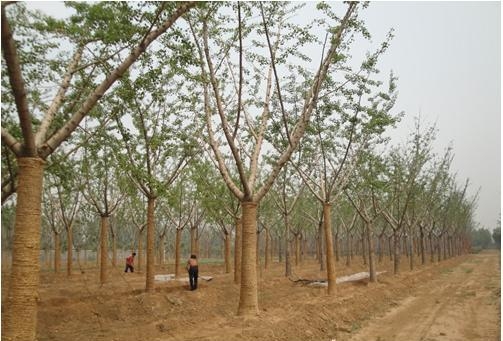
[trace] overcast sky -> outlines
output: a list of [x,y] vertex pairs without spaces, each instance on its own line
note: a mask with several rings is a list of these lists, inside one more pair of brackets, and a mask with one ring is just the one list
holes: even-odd
[[435,148],[440,153],[452,142],[455,155],[452,166],[452,172],[456,172],[460,185],[469,177],[470,183],[469,191],[472,196],[480,189],[476,219],[484,227],[493,229],[501,211],[501,6],[499,2],[373,2],[362,16],[375,40],[382,40],[390,27],[395,28],[395,36],[388,51],[380,62],[382,72],[392,69],[399,78],[398,83],[399,95],[396,108],[405,111],[406,115],[399,127],[396,140],[413,129],[412,117],[419,115],[431,124],[436,122],[438,130]]
[[[500,2],[429,2],[374,2],[361,14],[376,43],[382,41],[391,27],[395,29],[395,37],[388,52],[383,56],[379,65],[385,75],[392,69],[399,78],[398,82],[399,96],[396,106],[397,111],[404,111],[406,115],[393,136],[396,143],[403,141],[413,128],[413,117],[420,114],[426,124],[436,124],[438,130],[435,151],[441,153],[451,142],[455,155],[451,171],[457,174],[459,184],[463,184],[466,179],[470,179],[469,195],[473,195],[480,189],[476,219],[482,227],[493,229],[499,216],[501,207],[501,12]],[[36,2],[29,4],[57,16],[64,14],[61,3]]]

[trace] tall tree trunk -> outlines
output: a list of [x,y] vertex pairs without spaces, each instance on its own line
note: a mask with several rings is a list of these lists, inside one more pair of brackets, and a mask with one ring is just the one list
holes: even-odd
[[282,241],[281,236],[277,238],[278,250],[278,257],[280,264],[283,260],[282,243]]
[[159,251],[160,253],[160,259],[159,261],[160,265],[164,265],[165,263],[165,245],[166,237],[165,233],[163,233],[160,239]]
[[409,236],[407,237],[408,241],[409,255],[409,262],[410,270],[412,271],[414,268],[414,257],[413,242],[413,238],[412,233],[409,233]]
[[141,270],[142,268],[143,256],[143,230],[142,228],[139,232],[138,237],[139,235],[138,242],[138,266],[137,264],[138,270]]
[[7,302],[5,311],[2,317],[2,340],[35,340],[36,336],[37,312],[37,303],[39,283],[39,273],[40,269],[39,262],[41,214],[41,202],[43,183],[44,162],[41,158],[27,157],[19,157],[18,162],[18,177],[17,200],[14,235],[12,253],[12,267],[7,295]]
[[54,272],[57,273],[60,271],[61,258],[60,243],[60,238],[58,233],[54,233]]
[[73,239],[72,224],[69,225],[66,230],[67,234],[67,276],[71,276],[72,275],[73,255]]
[[338,231],[335,235],[334,242],[335,252],[336,262],[339,262],[340,258],[339,241],[339,234]]
[[181,249],[180,251],[181,241],[181,234],[182,230],[177,228],[176,230],[175,245],[175,277],[177,277],[177,279],[180,275],[180,255]]
[[395,275],[399,273],[400,259],[400,237],[396,230],[394,230],[393,233],[393,250],[394,254],[393,261],[393,270]]
[[425,253],[424,234],[424,230],[421,224],[419,225],[420,229],[420,234],[419,239],[420,237],[419,244],[421,258],[421,261],[422,265],[425,265]]
[[379,263],[382,263],[384,249],[383,240],[383,236],[381,235],[379,235],[378,243],[378,251],[379,255],[378,260]]
[[230,261],[231,255],[231,241],[229,233],[225,233],[224,236],[224,245],[225,269],[226,273],[230,273],[231,271],[231,265]]
[[285,212],[284,216],[285,230],[285,277],[291,277],[292,273],[290,255],[290,227],[289,223],[288,216]]
[[362,235],[361,241],[362,251],[362,255],[363,265],[367,265],[367,253],[366,240],[366,236],[367,232],[364,232]]
[[196,229],[198,228],[192,227],[191,226],[190,230],[191,252],[191,254],[195,254],[198,255],[196,244]]
[[319,251],[319,257],[320,267],[320,271],[325,271],[325,258],[322,256],[324,256],[323,237],[324,232],[323,231],[323,218],[320,218],[319,224],[318,227],[318,236],[319,236],[318,240],[319,244],[318,243]]
[[242,254],[241,275],[240,294],[238,310],[238,315],[245,316],[249,316],[258,314],[258,304],[256,254],[256,214],[257,204],[253,202],[242,202]]
[[265,229],[265,260],[264,269],[268,269],[270,262],[271,255],[270,250],[270,234],[268,229]]
[[112,266],[114,269],[117,265],[117,238],[115,234],[113,232],[111,236],[112,242]]
[[372,222],[368,222],[367,224],[366,233],[368,247],[369,261],[369,277],[370,282],[377,282],[377,278],[375,266],[374,247],[372,232],[373,229]]
[[241,280],[241,273],[242,251],[242,219],[238,217],[235,221],[235,234],[234,257],[234,283],[239,284]]
[[147,269],[146,278],[146,292],[153,292],[155,288],[155,284],[154,280],[155,274],[155,215],[154,217],[155,209],[155,203],[156,199],[149,197],[147,203],[147,260],[146,271]]
[[259,267],[260,265],[260,233],[257,229],[256,236],[256,266]]
[[297,266],[299,265],[300,257],[300,234],[295,234],[295,265]]
[[323,212],[324,224],[326,247],[326,260],[327,268],[328,290],[328,295],[335,295],[336,287],[336,277],[334,255],[332,237],[331,214],[331,204],[327,203],[323,203]]
[[346,266],[348,266],[349,267],[351,263],[351,241],[350,236],[348,231],[346,238]]
[[107,278],[107,265],[108,244],[107,246],[108,240],[108,225],[109,217],[105,215],[101,217],[100,241],[100,253],[101,257],[100,264],[100,284],[102,285],[106,282]]

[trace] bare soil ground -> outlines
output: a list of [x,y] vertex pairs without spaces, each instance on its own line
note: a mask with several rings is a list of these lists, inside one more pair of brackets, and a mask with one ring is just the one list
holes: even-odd
[[[260,313],[258,317],[246,318],[236,316],[240,286],[233,284],[233,274],[225,274],[223,265],[200,265],[200,275],[214,276],[211,282],[200,281],[198,290],[189,292],[187,284],[176,281],[157,283],[155,293],[146,294],[144,273],[139,272],[124,274],[122,267],[113,270],[106,285],[100,287],[97,269],[76,269],[75,274],[68,278],[65,274],[55,274],[47,270],[42,271],[38,316],[38,341],[55,340],[61,341],[114,340],[120,341],[157,340],[319,340],[377,340],[381,341],[400,340],[500,340],[500,253],[494,251],[461,256],[434,264],[417,267],[411,272],[404,256],[401,274],[393,277],[389,260],[377,265],[378,271],[388,271],[378,277],[379,283],[369,285],[368,280],[339,284],[336,297],[328,297],[324,288],[316,288],[295,284],[283,276],[285,264],[275,263],[267,270],[261,268],[259,283],[259,299]],[[298,277],[316,279],[325,278],[315,261],[307,261],[293,270]],[[341,276],[368,270],[358,258],[349,269],[341,261],[337,266],[337,275]],[[3,271],[2,282],[2,303],[4,301],[8,278]],[[158,274],[173,273],[173,265],[157,269]],[[2,312],[9,308],[2,304]]]

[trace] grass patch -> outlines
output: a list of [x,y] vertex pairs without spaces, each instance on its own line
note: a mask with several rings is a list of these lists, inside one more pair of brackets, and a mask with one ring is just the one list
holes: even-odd
[[351,326],[351,332],[354,332],[360,329],[361,329],[361,325],[357,322],[353,322]]
[[471,268],[463,268],[464,272],[467,274],[474,272],[473,271],[473,269]]
[[448,274],[453,272],[454,270],[451,268],[442,268],[440,271],[441,274]]

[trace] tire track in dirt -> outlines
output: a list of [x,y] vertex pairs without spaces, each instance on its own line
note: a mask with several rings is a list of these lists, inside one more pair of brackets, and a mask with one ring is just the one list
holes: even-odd
[[353,341],[392,341],[411,340],[431,341],[440,340],[446,341],[469,340],[499,340],[500,330],[500,283],[499,252],[488,252],[470,256],[465,262],[450,268],[439,266],[440,272],[436,278],[418,286],[413,295],[399,302],[397,306],[383,316],[373,320],[349,339]]

